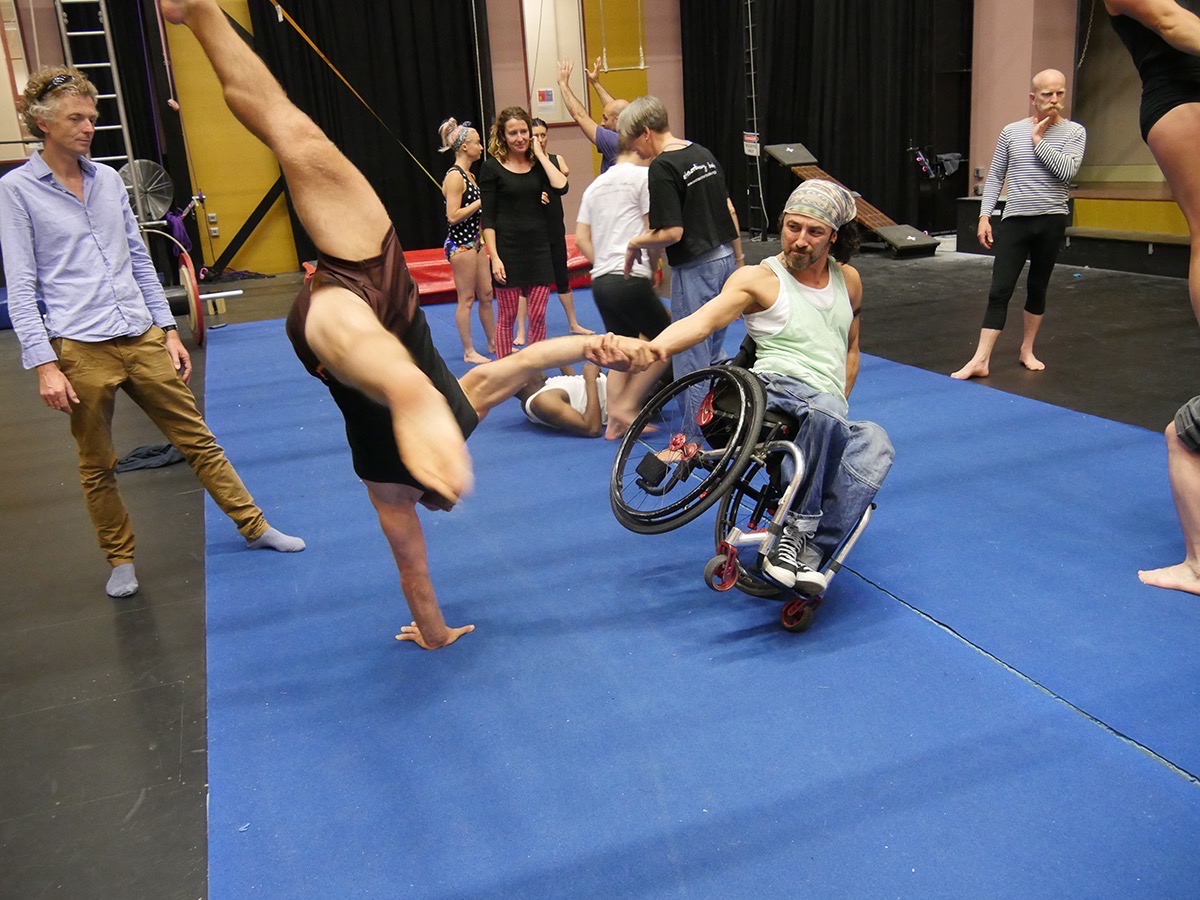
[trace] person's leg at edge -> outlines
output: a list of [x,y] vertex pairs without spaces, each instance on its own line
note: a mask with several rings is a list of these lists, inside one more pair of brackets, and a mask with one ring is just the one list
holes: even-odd
[[1180,438],[1174,421],[1165,430],[1168,458],[1168,472],[1172,492],[1185,543],[1185,560],[1175,565],[1151,570],[1139,570],[1138,575],[1141,581],[1148,585],[1187,592],[1200,595],[1200,455],[1189,449]]
[[482,245],[476,250],[475,295],[478,300],[479,317],[487,342],[487,353],[496,354],[496,327],[493,289],[490,266],[490,258]]
[[1200,233],[1200,167],[1196,159],[1196,147],[1200,140],[1200,103],[1188,103],[1176,107],[1168,112],[1154,124],[1147,137],[1147,142],[1170,187],[1174,198],[1185,218],[1192,236],[1189,270],[1189,289],[1191,304],[1196,318],[1200,321],[1200,239],[1195,239]]
[[990,358],[1006,320],[1007,306],[1015,289],[1028,252],[1019,241],[1021,227],[1018,223],[1018,216],[1004,221],[996,235],[994,260],[988,302],[976,350],[967,364],[951,374],[952,378],[963,380],[988,377],[990,370]]
[[486,362],[487,358],[478,353],[473,345],[471,314],[476,298],[477,255],[473,247],[457,249],[449,259],[457,296],[457,304],[455,314],[455,322],[462,343],[465,362],[476,364]]
[[437,601],[430,577],[425,539],[416,508],[422,490],[406,485],[363,481],[378,516],[381,527],[391,549],[399,573],[401,588],[412,617],[411,623],[402,627],[395,638],[400,641],[411,641],[426,649],[436,649],[447,646],[463,635],[474,630],[474,625],[455,627],[447,626]]
[[307,546],[302,539],[284,533],[269,525],[196,407],[194,396],[172,367],[161,332],[153,328],[139,339],[129,341],[125,354],[128,376],[123,388],[179,451],[217,505],[233,522],[250,549],[269,549],[281,552],[300,552]]

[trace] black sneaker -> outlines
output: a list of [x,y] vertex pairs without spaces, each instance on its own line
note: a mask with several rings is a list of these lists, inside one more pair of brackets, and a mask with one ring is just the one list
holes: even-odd
[[800,595],[810,597],[818,595],[826,589],[828,580],[824,574],[811,568],[803,562],[797,562],[796,575],[792,588]]
[[763,559],[762,569],[765,574],[782,587],[790,589],[794,587],[801,565],[800,556],[804,543],[804,536],[792,526],[786,526],[783,533]]

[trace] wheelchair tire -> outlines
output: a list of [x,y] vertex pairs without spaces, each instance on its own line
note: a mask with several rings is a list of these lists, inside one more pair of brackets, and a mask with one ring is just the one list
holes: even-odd
[[[735,483],[754,453],[765,409],[765,391],[756,377],[746,370],[731,366],[716,366],[691,372],[657,392],[639,413],[620,444],[610,480],[610,502],[616,518],[626,529],[643,534],[663,533],[694,520],[715,503]],[[708,394],[696,422],[683,423],[679,396],[692,387],[707,387]]]
[[803,633],[809,629],[814,617],[816,608],[821,602],[820,598],[807,598],[797,597],[786,603],[781,611],[781,626],[790,633]]
[[[778,496],[770,482],[763,463],[755,457],[734,486],[720,498],[715,524],[715,543],[720,548],[733,526],[737,526],[745,533],[765,528],[773,516]],[[770,599],[782,599],[788,592],[776,585],[758,577],[739,559],[736,586],[742,592],[755,597]],[[749,553],[749,548],[742,551]]]

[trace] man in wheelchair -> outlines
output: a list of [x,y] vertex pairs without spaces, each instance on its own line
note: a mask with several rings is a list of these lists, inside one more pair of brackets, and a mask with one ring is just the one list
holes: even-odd
[[857,248],[855,200],[846,189],[828,180],[811,179],[801,184],[789,197],[780,221],[782,252],[757,266],[740,268],[727,280],[720,294],[694,313],[671,324],[650,343],[650,351],[661,361],[699,342],[742,316],[758,355],[750,368],[766,389],[767,407],[797,419],[795,439],[806,470],[782,532],[762,561],[762,573],[781,586],[810,597],[824,591],[828,580],[821,570],[866,511],[891,467],[895,451],[885,431],[874,423],[849,421],[847,400],[859,371],[859,339],[862,286],[859,274],[847,263]]

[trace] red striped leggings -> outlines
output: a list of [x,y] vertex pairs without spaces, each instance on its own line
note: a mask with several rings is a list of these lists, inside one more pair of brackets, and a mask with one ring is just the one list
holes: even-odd
[[546,311],[551,284],[525,286],[525,288],[495,285],[495,296],[498,307],[496,325],[496,350],[498,359],[510,354],[513,349],[514,326],[517,315],[520,297],[523,292],[527,299],[528,331],[528,344],[546,339]]

